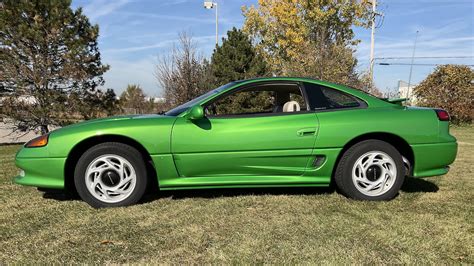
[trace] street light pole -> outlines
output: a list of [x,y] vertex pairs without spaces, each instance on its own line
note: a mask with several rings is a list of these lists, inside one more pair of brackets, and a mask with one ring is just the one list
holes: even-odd
[[204,8],[209,9],[215,8],[215,34],[216,34],[215,38],[216,46],[218,45],[218,6],[217,2],[209,1],[205,1],[204,4]]
[[216,47],[218,44],[218,7],[217,3],[214,3],[215,9],[215,21],[216,25],[215,23],[216,39]]

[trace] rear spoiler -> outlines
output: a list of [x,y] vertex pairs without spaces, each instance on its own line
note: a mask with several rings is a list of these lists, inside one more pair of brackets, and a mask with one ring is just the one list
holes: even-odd
[[381,98],[381,99],[390,103],[397,104],[401,105],[401,104],[409,99],[405,98]]

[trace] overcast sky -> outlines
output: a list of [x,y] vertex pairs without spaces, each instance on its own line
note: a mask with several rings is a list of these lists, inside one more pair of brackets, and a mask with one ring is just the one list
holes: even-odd
[[[205,56],[210,56],[215,42],[215,11],[203,9],[203,0],[171,0],[167,1],[151,0],[73,0],[73,8],[83,7],[85,13],[93,23],[99,24],[100,30],[99,45],[104,63],[108,64],[112,67],[105,75],[105,87],[114,89],[119,95],[128,83],[139,84],[150,96],[161,96],[161,90],[154,76],[154,67],[159,56],[168,52],[176,41],[179,32],[186,31],[192,34],[200,52]],[[394,57],[411,56],[417,29],[419,33],[416,56],[457,56],[472,57],[465,59],[436,59],[432,60],[416,59],[415,64],[430,64],[453,63],[474,65],[474,0],[436,0],[432,1],[414,0],[385,0],[380,2],[378,9],[385,14],[376,33],[375,57]],[[217,0],[219,7],[219,29],[221,37],[233,26],[240,28],[244,20],[240,6],[257,4],[257,0]],[[375,65],[375,77],[376,85],[383,90],[396,88],[398,80],[408,80],[409,72],[409,65],[395,65],[385,66]],[[362,41],[357,48],[357,57],[359,61],[359,70],[366,70],[369,62],[370,40],[370,29],[356,29],[356,37]],[[414,66],[412,82],[417,83],[423,79],[433,70],[434,66]],[[376,62],[409,63],[410,59],[394,61],[380,60]]]

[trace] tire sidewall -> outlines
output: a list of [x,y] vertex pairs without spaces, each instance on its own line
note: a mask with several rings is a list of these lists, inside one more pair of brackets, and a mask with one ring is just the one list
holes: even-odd
[[[345,156],[343,164],[339,166],[342,169],[338,169],[339,179],[339,183],[343,181],[344,192],[348,196],[355,199],[376,201],[392,199],[397,196],[404,181],[405,173],[402,157],[398,150],[388,143],[383,141],[370,140],[359,143],[347,150]],[[353,181],[352,173],[354,165],[361,155],[374,151],[379,151],[385,153],[392,158],[395,163],[395,165],[397,172],[396,180],[390,189],[382,195],[374,196],[369,196],[364,194],[357,189]]]
[[[124,144],[110,142],[112,143],[105,143],[94,146],[85,152],[80,158],[75,168],[74,177],[74,182],[78,193],[81,198],[90,205],[95,208],[128,206],[131,205],[139,201],[145,192],[147,185],[147,176],[146,167],[143,159],[140,153],[134,148]],[[113,203],[109,203],[101,201],[92,195],[87,188],[85,179],[85,175],[88,167],[93,160],[105,154],[119,155],[131,163],[136,173],[136,182],[135,187],[130,195],[122,201]]]

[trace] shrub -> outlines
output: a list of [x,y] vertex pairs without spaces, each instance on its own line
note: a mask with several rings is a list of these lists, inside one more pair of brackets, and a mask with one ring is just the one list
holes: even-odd
[[462,65],[443,65],[437,67],[427,78],[414,88],[414,92],[418,100],[417,104],[422,106],[442,108],[446,110],[450,113],[453,122],[457,124],[462,123],[471,123],[474,119],[474,72],[470,67]]

